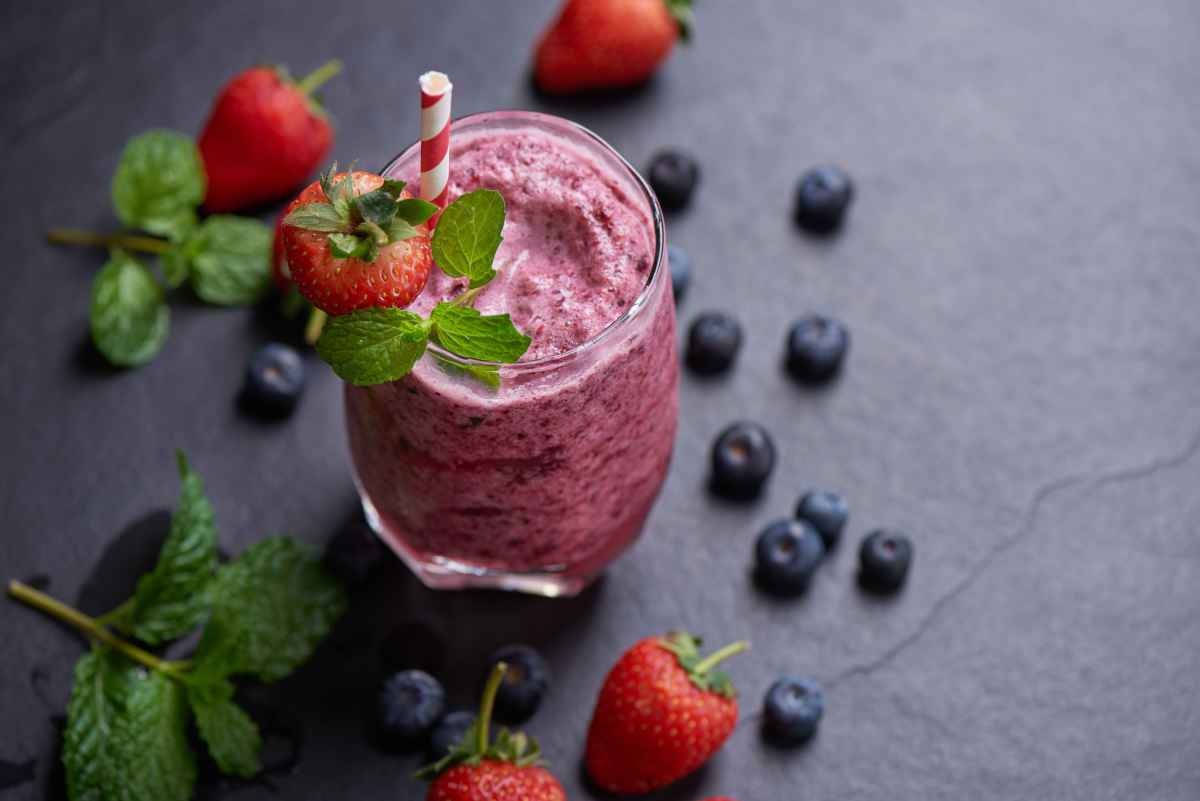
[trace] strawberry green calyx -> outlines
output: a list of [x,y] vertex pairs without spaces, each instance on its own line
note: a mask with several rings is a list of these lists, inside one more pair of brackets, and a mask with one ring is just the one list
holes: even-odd
[[326,197],[326,202],[304,204],[293,210],[283,221],[286,225],[327,234],[330,252],[334,258],[351,258],[373,263],[381,247],[422,234],[417,227],[430,219],[438,208],[433,204],[417,198],[401,198],[406,182],[386,179],[378,189],[362,194],[356,192],[352,170],[337,178],[335,162],[320,178],[320,185]]
[[671,15],[678,25],[680,39],[686,42],[690,41],[694,27],[693,0],[664,0]]
[[701,639],[686,632],[674,632],[659,640],[662,647],[674,654],[680,665],[687,673],[689,678],[698,689],[731,698],[737,696],[729,675],[723,671],[713,670],[716,665],[728,658],[749,649],[749,643],[745,641],[738,641],[725,646],[706,657],[700,655],[699,648],[702,643]]
[[447,770],[458,765],[476,766],[485,760],[511,763],[521,768],[540,764],[540,748],[537,741],[520,732],[511,732],[507,729],[500,729],[493,743],[490,739],[489,728],[496,695],[507,667],[502,661],[495,666],[484,688],[479,715],[460,741],[446,757],[419,770],[416,774],[417,778],[432,780]]

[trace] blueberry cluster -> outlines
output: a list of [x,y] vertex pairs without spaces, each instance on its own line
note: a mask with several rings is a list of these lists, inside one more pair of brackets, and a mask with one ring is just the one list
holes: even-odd
[[[379,745],[389,751],[410,752],[424,750],[430,762],[438,761],[463,739],[475,720],[475,712],[468,710],[448,710],[446,691],[437,679],[423,670],[403,670],[386,678],[377,697],[376,738]],[[544,658],[532,647],[525,645],[508,645],[494,652],[488,661],[485,677],[496,663],[504,662],[508,667],[495,697],[494,718],[508,724],[519,724],[534,716],[549,688],[550,672]]]

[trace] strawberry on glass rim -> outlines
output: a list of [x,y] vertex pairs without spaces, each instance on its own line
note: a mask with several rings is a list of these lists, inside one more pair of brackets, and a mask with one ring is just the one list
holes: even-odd
[[404,308],[422,292],[433,264],[428,221],[438,207],[414,197],[405,189],[405,183],[362,171],[336,173],[336,164],[294,199],[282,221],[283,256],[288,276],[303,296],[319,309],[334,316],[371,308]]

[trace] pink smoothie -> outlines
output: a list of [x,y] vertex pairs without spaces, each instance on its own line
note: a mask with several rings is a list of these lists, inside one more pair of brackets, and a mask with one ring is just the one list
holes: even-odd
[[[499,390],[445,369],[428,353],[405,380],[368,388],[345,387],[349,438],[359,485],[385,539],[430,583],[456,586],[453,575],[486,572],[559,575],[576,588],[635,539],[666,475],[676,428],[677,384],[673,303],[665,262],[654,272],[656,241],[650,206],[636,184],[599,160],[596,145],[575,135],[528,126],[514,130],[484,125],[454,130],[450,199],[477,188],[496,189],[507,201],[506,225],[496,264],[499,273],[475,304],[484,314],[506,311],[533,342],[521,365],[503,369]],[[421,313],[464,288],[435,269],[426,291],[412,307]],[[415,178],[415,159],[392,171],[408,181]]]

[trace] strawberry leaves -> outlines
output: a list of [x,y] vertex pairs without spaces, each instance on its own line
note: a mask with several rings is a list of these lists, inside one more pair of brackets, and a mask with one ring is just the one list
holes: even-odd
[[403,181],[388,179],[377,189],[361,194],[355,194],[353,173],[349,171],[337,178],[335,163],[318,179],[327,202],[305,204],[296,208],[283,220],[286,225],[327,234],[330,253],[335,258],[373,262],[383,246],[420,235],[416,227],[428,221],[438,209],[433,204],[414,198],[400,199],[406,185]]
[[736,692],[730,678],[724,671],[714,670],[715,665],[727,658],[748,649],[750,645],[742,640],[726,646],[706,657],[702,657],[699,650],[702,640],[686,632],[674,632],[660,639],[660,645],[675,655],[680,665],[687,673],[692,684],[702,691],[710,692],[729,698],[736,697]]

